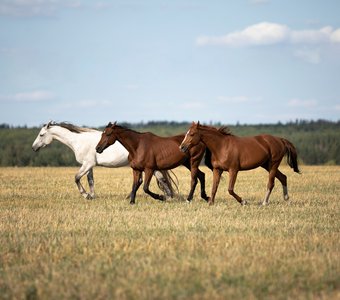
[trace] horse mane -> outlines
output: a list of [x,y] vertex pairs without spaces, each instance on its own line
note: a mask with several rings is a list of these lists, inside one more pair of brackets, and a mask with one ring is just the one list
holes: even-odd
[[116,123],[115,122],[114,126],[119,129],[124,130],[130,131],[136,133],[140,134],[149,133],[147,132],[140,132],[130,128],[124,125],[120,125]]
[[233,136],[233,135],[229,127],[227,126],[223,126],[219,128],[216,128],[212,126],[201,125],[200,123],[200,127],[210,130],[213,130],[218,132],[224,135],[229,136]]
[[71,123],[65,122],[61,122],[59,123],[53,123],[49,125],[52,126],[59,126],[63,128],[67,129],[72,132],[77,133],[91,132],[96,131],[93,129],[84,127],[80,127],[75,125]]
[[218,131],[223,134],[229,136],[233,135],[230,128],[227,126],[223,126],[219,128]]

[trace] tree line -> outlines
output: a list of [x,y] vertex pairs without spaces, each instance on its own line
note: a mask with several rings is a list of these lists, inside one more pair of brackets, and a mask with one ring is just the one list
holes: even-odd
[[[314,121],[298,120],[294,122],[271,124],[260,124],[254,125],[238,124],[228,126],[234,135],[243,136],[254,135],[266,133],[283,137],[291,141],[297,148],[300,163],[311,165],[340,165],[340,121],[336,122],[321,120]],[[12,127],[7,124],[0,124],[0,166],[72,166],[77,165],[73,152],[69,148],[57,141],[37,153],[33,152],[31,145],[41,129],[36,127],[31,128],[25,127]],[[191,123],[188,122],[151,121],[144,123],[121,123],[119,124],[141,132],[149,131],[161,136],[168,136],[186,132]],[[218,127],[225,125],[220,123],[208,124]],[[97,129],[103,130],[103,127]]]

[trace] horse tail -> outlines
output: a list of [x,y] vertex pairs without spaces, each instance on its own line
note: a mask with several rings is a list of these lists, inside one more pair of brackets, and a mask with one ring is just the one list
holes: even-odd
[[[157,183],[159,188],[168,196],[172,198],[173,197],[175,193],[174,189],[174,185],[177,192],[178,194],[179,192],[178,185],[178,181],[177,177],[174,173],[174,172],[170,170],[171,171],[164,170],[160,170],[161,174],[163,175],[161,179],[161,177],[157,177]],[[170,174],[170,172],[173,174],[176,179],[176,181],[174,180]]]
[[285,146],[287,157],[287,162],[290,167],[297,173],[301,173],[298,167],[297,155],[297,151],[295,147],[291,142],[286,139],[281,138]]
[[205,153],[205,157],[204,162],[205,164],[209,169],[213,170],[213,167],[211,162],[211,158],[212,154],[210,150],[206,147]]

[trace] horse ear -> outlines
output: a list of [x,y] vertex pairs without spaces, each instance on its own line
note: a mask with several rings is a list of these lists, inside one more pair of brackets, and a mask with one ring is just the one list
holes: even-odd
[[114,122],[112,127],[115,126],[116,126],[117,122],[116,120],[115,122]]
[[198,120],[196,124],[197,124],[197,128],[200,124]]
[[53,122],[51,119],[47,124],[46,126],[48,130]]

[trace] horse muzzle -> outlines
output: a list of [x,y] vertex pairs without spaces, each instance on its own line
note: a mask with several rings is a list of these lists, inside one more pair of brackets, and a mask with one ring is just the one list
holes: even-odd
[[96,152],[100,154],[105,150],[100,146],[97,146],[96,148]]
[[179,147],[180,151],[184,153],[188,151],[188,147],[185,145],[180,145]]

